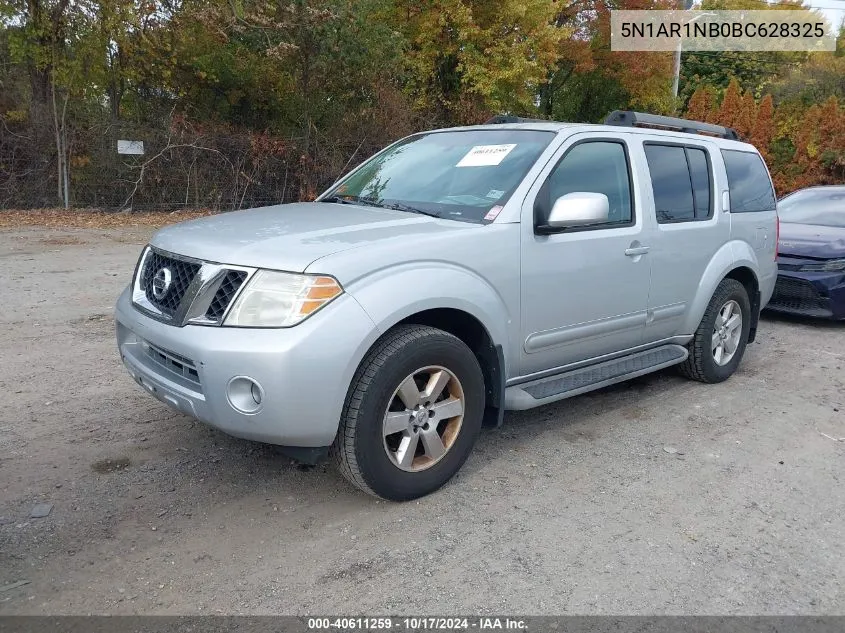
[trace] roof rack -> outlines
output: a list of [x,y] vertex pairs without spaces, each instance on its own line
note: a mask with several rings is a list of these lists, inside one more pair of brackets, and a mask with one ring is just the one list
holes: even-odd
[[551,121],[543,119],[525,118],[509,115],[496,115],[485,122],[485,125],[494,124],[519,123],[550,123]]
[[710,135],[731,140],[740,140],[736,131],[729,127],[672,117],[629,111],[616,110],[610,113],[603,122],[607,125],[629,127],[644,126],[676,130],[686,133],[693,133]]

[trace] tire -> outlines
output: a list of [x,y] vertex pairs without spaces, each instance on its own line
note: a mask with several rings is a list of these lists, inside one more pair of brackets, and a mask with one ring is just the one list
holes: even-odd
[[[680,373],[690,379],[710,384],[724,381],[734,373],[742,358],[747,344],[751,322],[751,306],[747,291],[741,283],[733,279],[724,279],[717,287],[689,346],[689,355],[686,361],[679,366]],[[729,322],[737,312],[741,319],[740,326],[721,328],[725,313],[730,315]],[[722,351],[721,358],[718,351],[717,336],[721,339]],[[729,305],[733,309],[729,312],[724,312]],[[725,337],[737,336],[735,341]]]
[[[384,335],[367,354],[352,380],[343,409],[338,433],[331,449],[332,458],[345,478],[364,492],[392,501],[406,501],[424,496],[440,488],[452,478],[469,456],[481,429],[485,400],[484,380],[478,361],[470,349],[458,337],[429,326],[408,325],[398,327]],[[462,400],[462,414],[453,416],[458,410],[458,400]],[[443,384],[442,392],[434,393]]]

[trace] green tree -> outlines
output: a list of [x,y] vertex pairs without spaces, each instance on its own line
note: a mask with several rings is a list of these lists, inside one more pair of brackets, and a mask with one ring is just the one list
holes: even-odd
[[777,103],[790,102],[797,103],[805,107],[820,103],[833,96],[845,102],[845,57],[836,55],[832,53],[814,53],[805,63],[797,67],[788,69],[770,83],[769,90]]
[[393,21],[406,38],[407,87],[418,108],[432,110],[441,121],[472,121],[487,112],[503,110],[522,111],[531,109],[539,85],[545,81],[558,55],[559,43],[571,33],[555,24],[557,4],[544,0],[402,0],[395,3]]

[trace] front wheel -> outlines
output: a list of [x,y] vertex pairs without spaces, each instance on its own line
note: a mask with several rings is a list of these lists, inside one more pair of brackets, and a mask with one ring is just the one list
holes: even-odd
[[483,375],[475,355],[460,339],[446,332],[427,326],[409,325],[396,328],[384,336],[367,355],[355,375],[346,400],[338,434],[332,447],[332,455],[342,474],[352,483],[363,491],[389,500],[400,501],[421,497],[440,488],[458,471],[467,458],[481,429],[485,395]]
[[751,322],[751,305],[746,288],[739,282],[733,279],[724,279],[716,289],[691,343],[689,347],[689,356],[685,362],[679,366],[681,373],[689,378],[706,383],[715,383],[724,381],[734,373],[744,353],[749,335]]

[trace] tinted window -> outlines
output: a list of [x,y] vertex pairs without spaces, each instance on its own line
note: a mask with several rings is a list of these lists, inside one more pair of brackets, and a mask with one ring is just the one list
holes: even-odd
[[774,193],[771,182],[761,157],[755,153],[729,150],[721,150],[725,162],[730,192],[730,210],[734,213],[767,211],[774,210],[776,205]]
[[695,219],[695,208],[692,185],[684,147],[647,144],[645,148],[652,184],[657,218],[660,223],[675,222]]
[[548,199],[546,208],[550,209],[554,201],[565,194],[577,192],[589,192],[606,194],[609,202],[609,223],[628,223],[633,221],[631,186],[625,149],[622,143],[598,141],[578,144],[572,147],[550,175],[548,181]]
[[706,154],[704,150],[691,148],[686,148],[686,152],[693,189],[695,210],[695,215],[696,219],[704,219],[710,217],[711,205],[711,186],[710,171]]
[[779,218],[785,223],[794,223],[845,228],[845,187],[838,187],[830,186],[798,191],[780,200],[777,205]]

